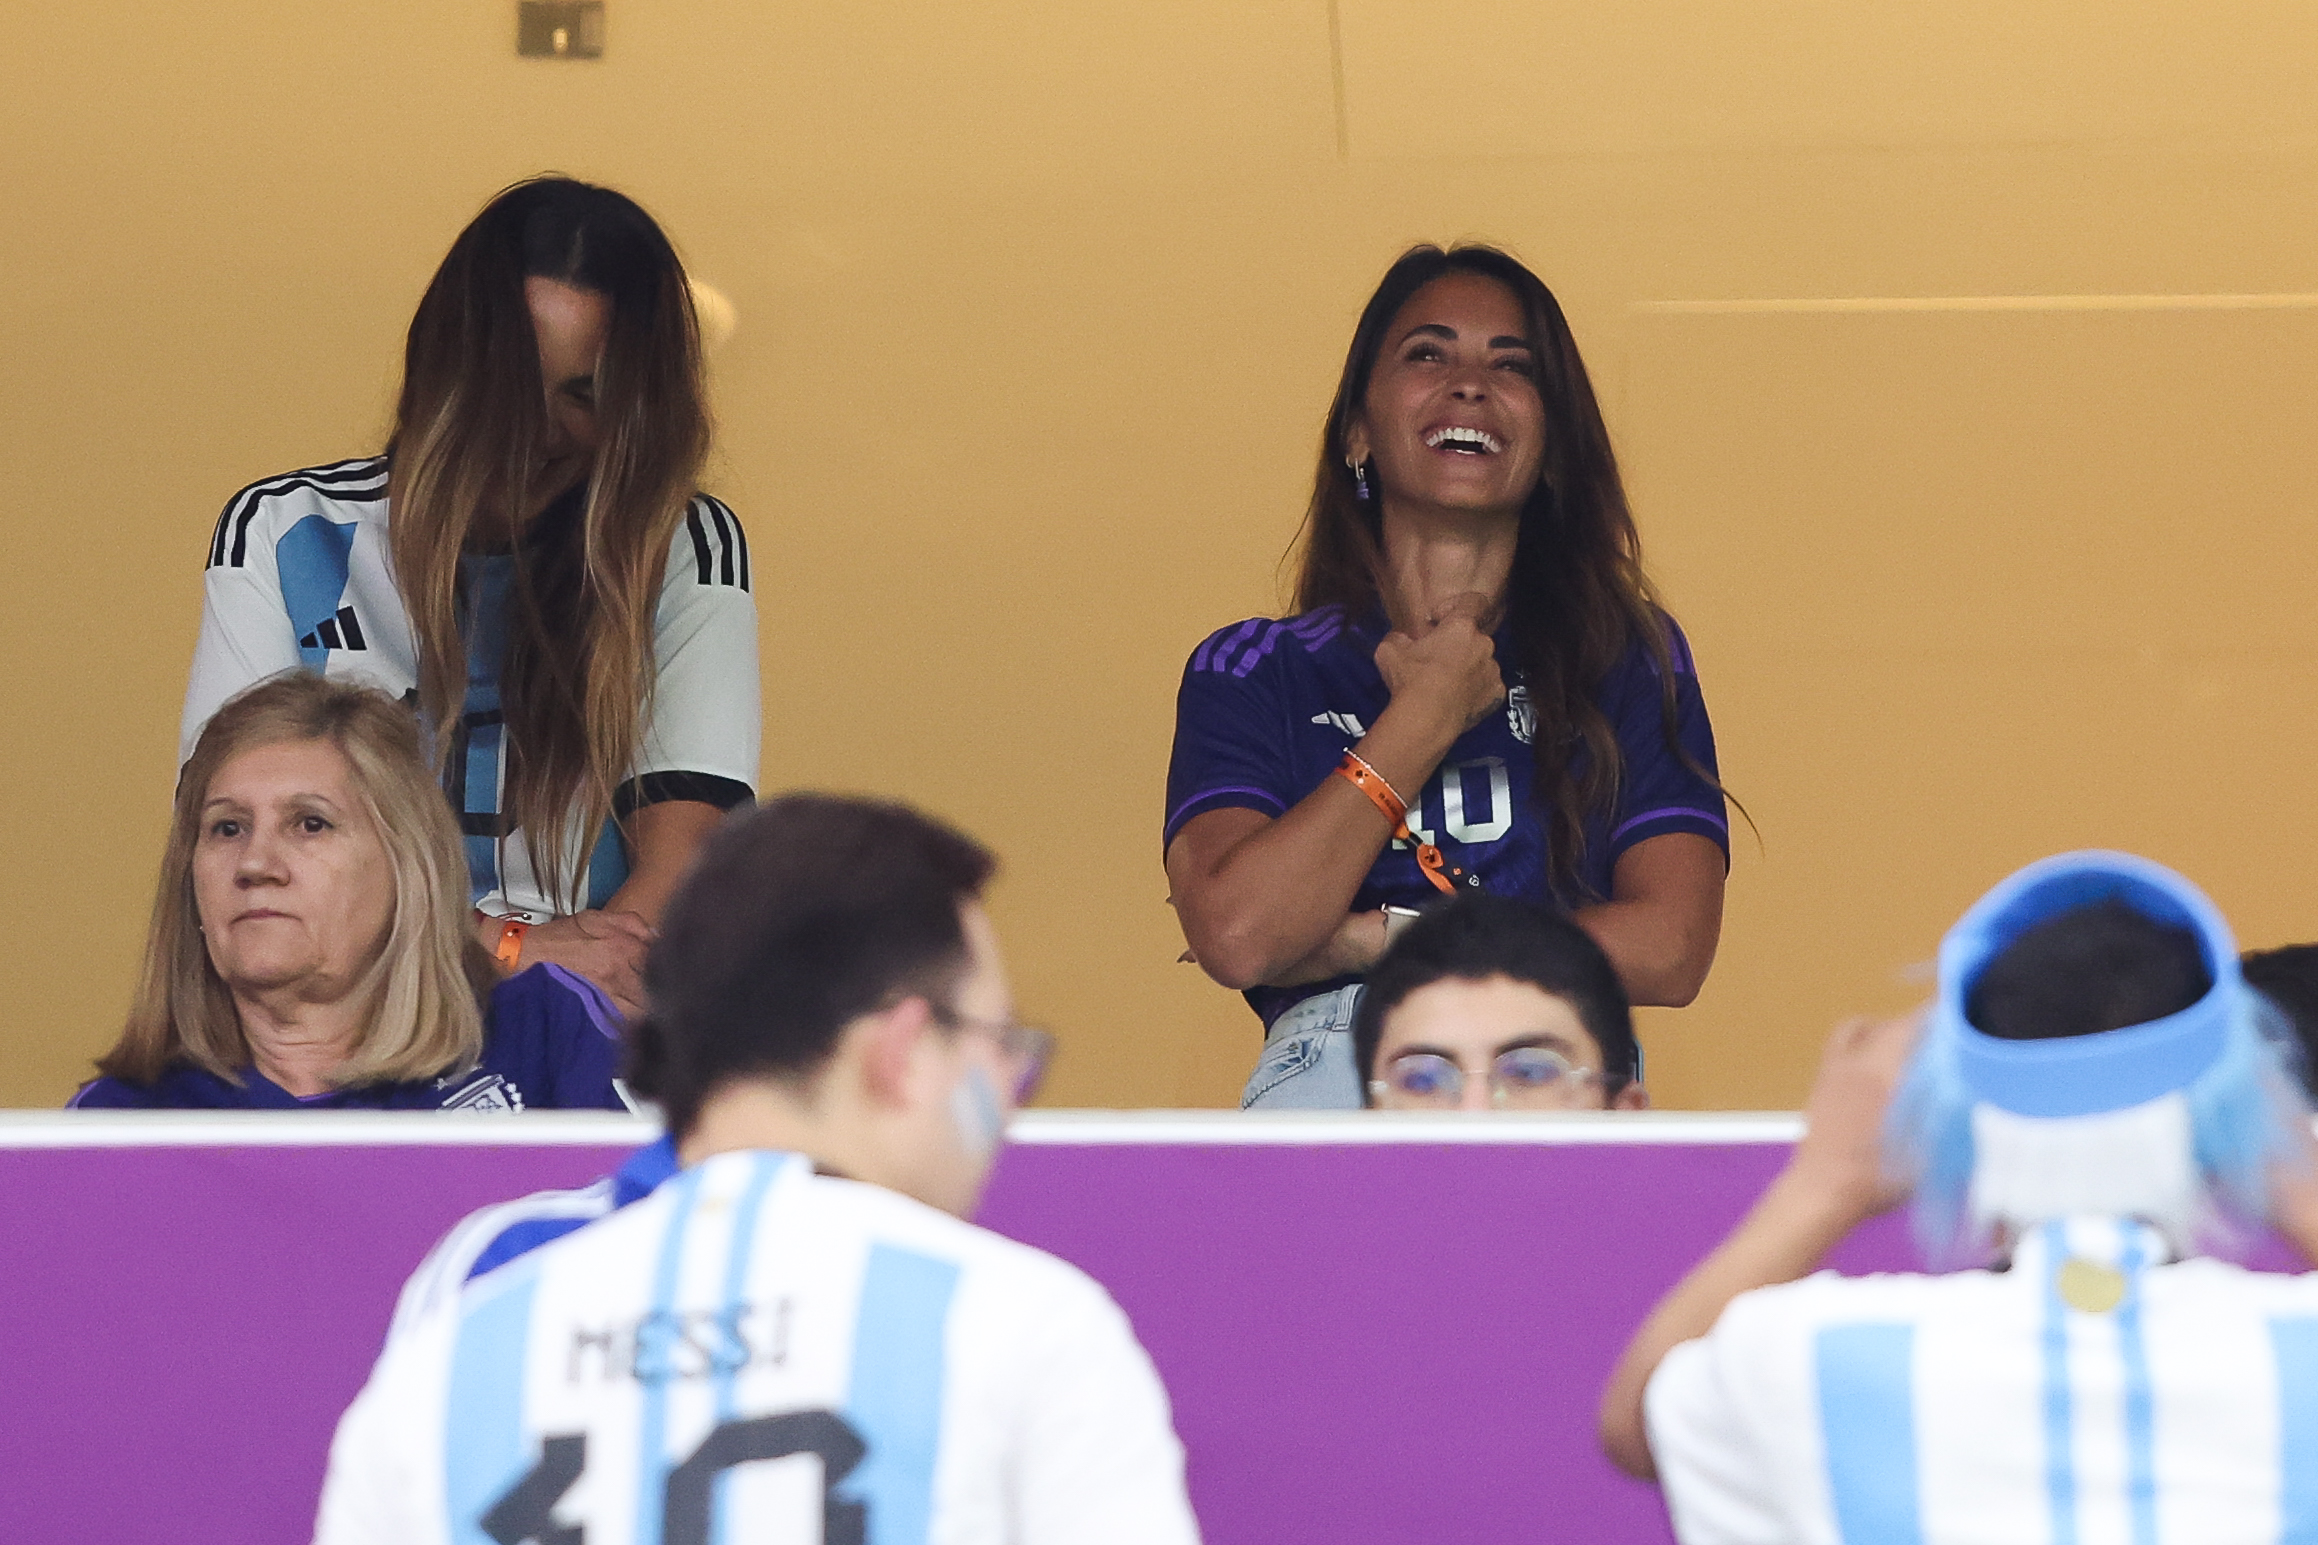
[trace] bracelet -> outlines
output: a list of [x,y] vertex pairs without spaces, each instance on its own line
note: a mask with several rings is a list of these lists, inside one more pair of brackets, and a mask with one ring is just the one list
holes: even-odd
[[493,950],[494,957],[501,966],[511,972],[516,969],[521,958],[525,937],[533,924],[519,917],[501,918],[501,929]]
[[1333,771],[1361,791],[1393,825],[1393,838],[1413,845],[1420,870],[1434,887],[1444,893],[1453,894],[1458,887],[1446,872],[1446,862],[1439,848],[1433,843],[1417,840],[1407,824],[1407,804],[1383,777],[1354,751],[1347,750],[1342,761]]
[[1342,761],[1334,771],[1348,780],[1374,803],[1387,820],[1397,828],[1406,828],[1407,805],[1386,779],[1353,750],[1346,750]]

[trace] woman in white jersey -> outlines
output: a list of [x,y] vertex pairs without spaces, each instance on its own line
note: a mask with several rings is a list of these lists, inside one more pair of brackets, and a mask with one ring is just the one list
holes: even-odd
[[227,504],[209,543],[204,619],[182,723],[181,758],[219,704],[254,681],[294,668],[383,686],[420,714],[465,837],[477,934],[505,970],[549,960],[595,980],[626,1010],[638,1003],[641,955],[676,879],[721,812],[752,798],[762,718],[747,544],[731,511],[694,486],[711,438],[696,319],[683,267],[666,237],[637,204],[612,190],[547,176],[505,190],[460,234],[426,290],[409,330],[395,429],[383,455],[286,474],[251,486]]

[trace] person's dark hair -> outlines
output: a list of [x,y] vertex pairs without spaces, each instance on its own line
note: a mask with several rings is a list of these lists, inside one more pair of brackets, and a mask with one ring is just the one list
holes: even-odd
[[1657,666],[1665,740],[1687,767],[1716,782],[1679,744],[1671,628],[1641,562],[1640,545],[1608,434],[1574,337],[1555,297],[1540,279],[1510,254],[1486,245],[1419,245],[1394,262],[1360,315],[1322,438],[1313,493],[1300,537],[1302,551],[1293,604],[1298,614],[1333,604],[1356,616],[1379,604],[1382,566],[1382,500],[1360,501],[1346,460],[1348,437],[1396,314],[1425,285],[1450,273],[1473,273],[1506,285],[1524,310],[1547,427],[1540,483],[1522,512],[1505,603],[1515,669],[1535,717],[1533,801],[1548,818],[1552,889],[1567,902],[1586,899],[1582,865],[1587,817],[1612,809],[1624,768],[1615,730],[1594,699],[1605,677],[1639,641]]
[[1477,981],[1500,976],[1532,985],[1568,1003],[1602,1052],[1605,1096],[1613,1097],[1637,1075],[1638,1051],[1628,997],[1611,963],[1588,933],[1564,917],[1526,901],[1469,891],[1435,905],[1407,926],[1369,974],[1354,1025],[1355,1052],[1365,1104],[1385,1020],[1411,994],[1444,978]]
[[1989,1036],[2010,1040],[2053,1039],[2105,1032],[2160,1019],[2192,1006],[2212,988],[2212,978],[2197,934],[2188,928],[2156,919],[2113,897],[2068,909],[2028,927],[1988,963],[1966,990],[1966,1020]]
[[[610,321],[594,389],[599,441],[575,519],[535,520],[517,535],[501,696],[506,725],[505,828],[533,831],[532,858],[550,895],[562,895],[585,878],[569,874],[561,831],[597,831],[616,811],[617,786],[632,765],[653,682],[652,627],[669,549],[712,439],[697,322],[687,276],[668,238],[636,202],[611,189],[547,175],[505,189],[460,233],[427,287],[410,325],[390,456],[390,552],[418,652],[418,709],[432,725],[456,725],[465,699],[467,660],[459,563],[477,519],[529,511],[550,422],[525,280],[549,278],[609,299]],[[451,755],[453,736],[436,734],[437,759]]]
[[2294,1060],[2307,1092],[2318,1098],[2318,944],[2300,944],[2243,954],[2240,965],[2246,983],[2263,995],[2286,1020],[2299,1044],[2299,1054]]
[[709,1094],[735,1079],[807,1079],[830,1055],[845,1024],[914,994],[942,1006],[969,966],[959,907],[978,897],[996,866],[990,852],[965,835],[897,803],[798,793],[735,817],[713,832],[666,910],[644,972],[649,1013],[629,1027],[627,1081],[637,1093],[661,1104],[671,1133],[687,1133]]

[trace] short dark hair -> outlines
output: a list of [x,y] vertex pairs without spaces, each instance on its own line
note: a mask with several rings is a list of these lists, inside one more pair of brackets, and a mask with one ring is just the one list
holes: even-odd
[[1964,1002],[1967,1021],[1989,1036],[2010,1040],[2054,1039],[2110,1031],[2163,1018],[2192,1006],[2211,989],[2212,979],[2198,935],[2187,927],[2154,919],[2115,896],[2064,910],[2021,931],[1969,984]]
[[1612,965],[1591,936],[1564,916],[1527,902],[1480,892],[1467,892],[1433,906],[1407,926],[1371,972],[1354,1023],[1355,1050],[1364,1102],[1386,1018],[1411,994],[1444,978],[1479,981],[1498,975],[1531,985],[1569,1004],[1602,1053],[1605,1093],[1613,1096],[1637,1075],[1638,1051],[1627,994]]
[[2288,1022],[2299,1044],[2298,1070],[2307,1091],[2318,1097],[2318,944],[2299,944],[2261,951],[2248,952],[2241,957],[2241,968],[2245,981],[2271,1003]]
[[734,1080],[763,1077],[795,1081],[809,1076],[827,1060],[847,1023],[910,995],[941,1001],[966,971],[969,958],[959,908],[978,897],[996,866],[991,852],[963,834],[900,804],[823,794],[796,794],[735,817],[713,832],[667,909],[645,968],[648,1014],[630,1027],[627,1078],[634,1091],[661,1104],[671,1133],[688,1133],[708,1095]]

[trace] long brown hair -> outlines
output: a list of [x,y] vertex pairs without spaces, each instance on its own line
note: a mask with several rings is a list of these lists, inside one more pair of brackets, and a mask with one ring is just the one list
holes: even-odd
[[1573,335],[1552,291],[1517,259],[1495,247],[1418,245],[1395,261],[1360,315],[1322,438],[1315,484],[1304,526],[1293,608],[1299,613],[1334,604],[1355,616],[1380,604],[1383,540],[1381,499],[1360,501],[1347,460],[1347,441],[1393,319],[1418,290],[1449,273],[1474,273],[1505,285],[1524,310],[1546,422],[1542,476],[1522,511],[1505,604],[1515,666],[1535,717],[1533,799],[1549,820],[1552,889],[1566,901],[1589,900],[1582,870],[1588,817],[1613,808],[1624,769],[1618,741],[1595,696],[1607,675],[1639,642],[1658,669],[1666,740],[1687,765],[1706,775],[1679,745],[1670,623],[1641,561],[1640,544],[1605,424]]
[[390,543],[397,584],[411,619],[418,658],[418,709],[434,730],[438,769],[450,754],[467,687],[466,612],[459,561],[479,517],[513,517],[531,509],[548,408],[523,281],[547,277],[609,298],[612,319],[595,383],[599,440],[575,537],[536,520],[515,535],[507,656],[499,677],[507,759],[500,831],[527,830],[533,865],[548,896],[562,899],[580,877],[568,874],[569,838],[576,825],[585,847],[613,812],[616,787],[632,768],[654,681],[653,620],[670,544],[712,439],[696,319],[683,267],[668,239],[640,206],[615,191],[559,177],[538,177],[502,191],[459,236],[428,286],[411,324],[390,457]]
[[118,1043],[96,1063],[105,1075],[148,1086],[174,1064],[190,1064],[236,1081],[252,1055],[230,992],[211,961],[201,929],[192,877],[193,859],[211,786],[222,767],[247,751],[283,743],[325,741],[345,757],[354,789],[387,852],[394,876],[394,907],[378,970],[367,987],[373,998],[364,1033],[333,1081],[343,1086],[463,1073],[479,1059],[483,1036],[480,1003],[498,977],[469,924],[466,867],[459,828],[422,754],[417,723],[402,706],[378,690],[293,671],[263,681],[233,697],[210,719],[181,772],[136,995]]

